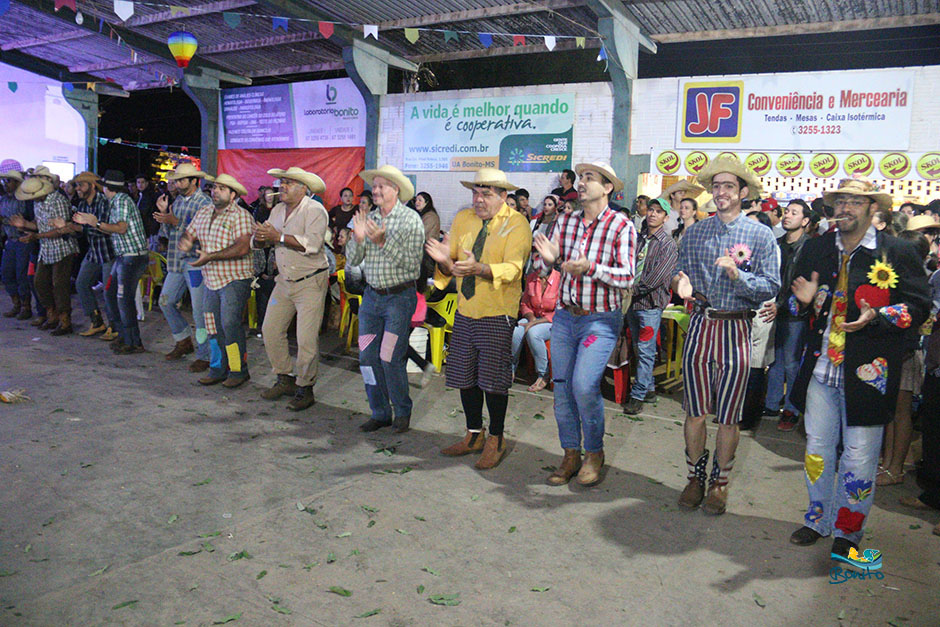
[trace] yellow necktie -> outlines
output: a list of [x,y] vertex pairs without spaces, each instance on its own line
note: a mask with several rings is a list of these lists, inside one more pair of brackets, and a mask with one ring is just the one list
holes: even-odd
[[845,333],[843,326],[846,319],[847,305],[848,273],[849,254],[843,253],[835,291],[833,297],[828,348],[827,354],[832,364],[837,367],[842,364],[844,359]]

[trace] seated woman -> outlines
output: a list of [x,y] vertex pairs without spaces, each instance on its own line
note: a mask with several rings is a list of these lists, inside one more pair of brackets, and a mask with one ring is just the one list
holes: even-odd
[[517,366],[520,358],[523,338],[526,338],[534,359],[537,379],[528,389],[534,393],[546,388],[549,363],[546,342],[550,339],[551,323],[556,305],[560,283],[560,273],[554,269],[548,277],[541,277],[536,273],[528,274],[520,307],[520,318],[513,334],[513,371]]

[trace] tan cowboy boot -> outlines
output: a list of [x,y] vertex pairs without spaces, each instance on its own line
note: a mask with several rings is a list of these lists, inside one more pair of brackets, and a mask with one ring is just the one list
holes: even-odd
[[728,496],[728,487],[729,475],[734,465],[734,458],[724,467],[719,467],[717,453],[713,461],[713,466],[709,481],[708,491],[703,505],[703,509],[706,514],[713,515],[719,515],[725,513]]
[[506,452],[506,448],[504,438],[502,434],[496,436],[490,435],[485,441],[483,451],[480,459],[476,462],[475,467],[480,470],[486,470],[494,468],[500,463]]
[[3,313],[3,317],[9,318],[13,318],[17,317],[20,313],[22,309],[22,304],[21,299],[17,296],[12,296],[12,309],[8,311]]
[[188,337],[177,342],[172,350],[164,356],[166,360],[170,361],[179,359],[186,355],[194,352],[194,347],[191,338]]
[[578,483],[584,486],[592,486],[598,484],[602,479],[601,472],[604,462],[604,452],[600,451],[595,453],[586,452],[584,462],[578,474],[577,479]]
[[41,330],[51,330],[57,328],[59,321],[59,313],[53,308],[47,308],[45,321],[37,327]]
[[688,481],[679,498],[678,503],[679,506],[687,509],[697,509],[701,504],[705,494],[705,487],[707,476],[707,464],[709,456],[709,451],[705,450],[703,454],[696,460],[692,460],[687,450],[686,453],[686,460],[688,471],[687,477]]
[[483,451],[486,438],[485,429],[478,432],[472,432],[468,430],[464,438],[459,442],[441,450],[441,454],[447,456],[460,456],[475,453],[479,453]]
[[61,336],[72,333],[71,312],[66,312],[59,314],[59,321],[57,326],[52,330],[51,335],[56,336]]
[[560,467],[551,474],[547,480],[547,484],[558,486],[567,484],[570,480],[582,467],[582,459],[580,449],[564,449],[564,456]]

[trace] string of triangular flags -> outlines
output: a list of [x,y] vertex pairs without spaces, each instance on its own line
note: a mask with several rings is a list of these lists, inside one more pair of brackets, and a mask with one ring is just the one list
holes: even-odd
[[[100,145],[115,144],[140,149],[159,152],[167,152],[175,156],[191,156],[189,147],[184,145],[157,144],[144,142],[125,141],[121,138],[111,138],[99,137],[98,141]],[[198,147],[195,152],[198,154]]]

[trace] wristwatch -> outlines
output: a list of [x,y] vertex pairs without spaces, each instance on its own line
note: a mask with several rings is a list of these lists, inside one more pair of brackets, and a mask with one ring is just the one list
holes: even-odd
[[282,245],[286,244],[285,243],[285,235],[286,234],[282,233],[279,239],[279,243]]

